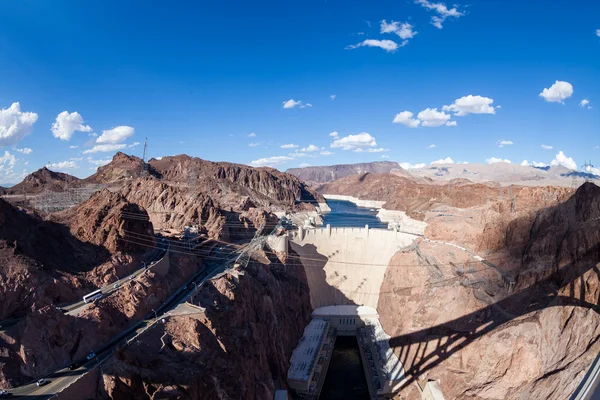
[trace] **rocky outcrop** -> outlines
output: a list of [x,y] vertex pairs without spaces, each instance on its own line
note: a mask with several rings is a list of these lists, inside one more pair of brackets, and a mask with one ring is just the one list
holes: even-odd
[[319,193],[351,196],[365,200],[385,201],[383,208],[390,210],[401,210],[414,217],[422,216],[423,211],[430,210],[439,205],[446,205],[459,208],[465,208],[483,205],[490,199],[495,199],[499,196],[500,191],[486,185],[460,181],[456,182],[452,185],[442,185],[421,182],[409,177],[393,173],[385,174],[366,174],[346,177],[324,185],[319,188]]
[[27,193],[28,195],[37,194],[44,192],[64,192],[68,187],[72,187],[76,186],[80,183],[80,179],[71,175],[59,172],[52,171],[45,167],[44,167],[28,175],[18,184],[6,190],[10,194],[19,194]]
[[103,247],[112,253],[134,253],[141,252],[155,245],[155,241],[152,223],[145,209],[134,203],[130,202],[120,193],[114,193],[105,189],[94,194],[86,201],[71,209],[55,214],[52,218],[69,226],[72,234],[82,241],[92,243]]
[[[121,152],[117,152],[110,163],[106,165],[98,167],[97,172],[82,181],[89,184],[106,184],[121,183],[127,180],[140,177],[144,168],[144,163],[142,159],[138,157],[125,154]],[[156,173],[148,168],[148,173],[152,175],[156,175]]]
[[167,317],[165,324],[158,324],[140,337],[137,343],[121,350],[103,367],[105,396],[116,399],[172,398],[176,397],[200,399],[272,399],[276,384],[285,380],[289,357],[310,318],[311,309],[306,278],[302,266],[295,264],[283,265],[273,258],[268,265],[252,261],[242,275],[228,274],[208,282],[193,300],[203,308],[185,315]]
[[[571,395],[600,349],[600,315],[598,309],[600,283],[597,271],[600,260],[600,189],[592,183],[585,183],[571,196],[559,204],[551,203],[568,192],[557,191],[545,199],[552,204],[529,215],[518,215],[502,227],[487,232],[505,236],[504,240],[492,240],[493,246],[500,243],[505,259],[492,259],[493,264],[506,263],[517,284],[510,290],[497,270],[443,244],[421,242],[417,247],[397,253],[390,263],[382,286],[378,309],[384,328],[392,337],[390,342],[404,364],[409,380],[402,393],[408,399],[419,395],[410,383],[418,379],[439,379],[446,398],[531,398],[564,399]],[[530,199],[542,204],[542,196],[531,188],[516,196],[524,208]],[[506,206],[498,202],[496,213]]]
[[167,274],[163,276],[150,269],[138,278],[123,284],[120,289],[109,296],[84,307],[77,316],[64,314],[53,306],[48,306],[29,314],[15,325],[0,332],[0,353],[6,361],[0,362],[0,387],[12,387],[17,386],[74,362],[82,360],[87,354],[98,349],[137,321],[144,319],[146,315],[164,303],[168,297],[193,275],[203,267],[200,258],[176,254],[171,257],[171,261]]

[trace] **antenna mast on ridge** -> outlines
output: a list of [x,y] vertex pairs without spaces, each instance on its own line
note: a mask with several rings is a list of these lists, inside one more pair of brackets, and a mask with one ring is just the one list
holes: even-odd
[[148,164],[146,163],[147,151],[147,138],[145,138],[144,146],[143,151],[142,163],[141,176],[144,177],[148,176]]
[[583,166],[582,164],[582,166],[584,173],[586,173],[585,177],[585,181],[588,182],[592,181],[591,180],[591,174],[592,176],[591,168],[595,167],[591,164],[591,161],[585,161]]

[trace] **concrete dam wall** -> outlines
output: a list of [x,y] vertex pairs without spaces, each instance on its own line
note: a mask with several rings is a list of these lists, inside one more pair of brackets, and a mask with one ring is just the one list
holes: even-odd
[[314,309],[331,305],[363,305],[377,308],[380,289],[390,259],[396,252],[412,243],[418,237],[412,234],[382,229],[354,228],[326,228],[302,230],[292,233],[290,247],[298,254],[306,272],[310,289],[311,304]]

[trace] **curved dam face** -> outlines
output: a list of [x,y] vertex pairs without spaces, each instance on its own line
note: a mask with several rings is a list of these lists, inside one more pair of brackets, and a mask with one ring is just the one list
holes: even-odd
[[389,261],[396,252],[411,244],[417,236],[413,234],[384,229],[342,227],[334,228],[327,227],[317,229],[299,230],[291,236],[290,247],[300,256],[300,260],[305,269],[310,289],[311,304],[313,309],[331,305],[362,305],[377,308],[380,290]]

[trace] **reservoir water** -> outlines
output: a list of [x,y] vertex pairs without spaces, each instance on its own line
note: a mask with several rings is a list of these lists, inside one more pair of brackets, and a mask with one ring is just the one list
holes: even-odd
[[334,349],[323,387],[319,399],[328,400],[369,400],[368,389],[365,376],[360,357],[357,340],[355,336],[337,336]]
[[352,202],[339,200],[328,200],[327,203],[331,209],[331,212],[323,213],[323,223],[325,227],[328,223],[333,227],[364,227],[367,223],[370,228],[380,228],[387,229],[388,224],[381,221],[376,217],[377,213],[377,210],[369,208],[359,207]]

